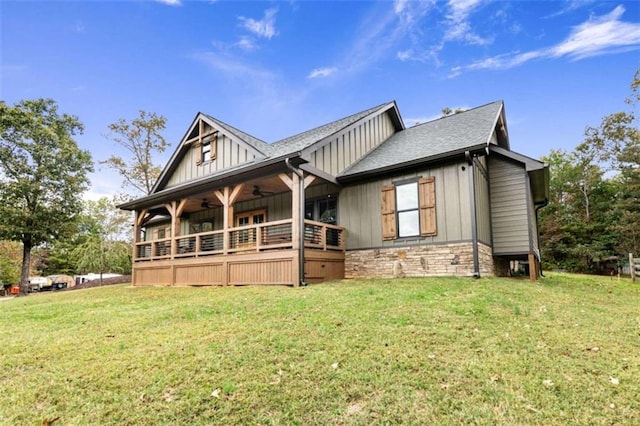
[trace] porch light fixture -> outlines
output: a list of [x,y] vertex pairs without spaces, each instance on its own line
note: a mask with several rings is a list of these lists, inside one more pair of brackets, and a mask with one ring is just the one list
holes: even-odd
[[201,202],[201,207],[205,209],[206,209],[210,208],[209,201],[208,203],[207,199],[203,199],[202,204]]

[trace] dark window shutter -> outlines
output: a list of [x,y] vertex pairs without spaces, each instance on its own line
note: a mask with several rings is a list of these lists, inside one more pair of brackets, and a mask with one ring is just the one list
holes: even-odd
[[195,145],[196,155],[196,165],[201,165],[202,161],[202,144],[201,142],[197,142]]
[[422,236],[433,236],[437,235],[436,212],[436,204],[435,177],[427,177],[419,180],[419,193],[420,215],[420,232]]
[[395,190],[395,185],[387,185],[382,188],[382,201],[381,205],[382,221],[382,232],[383,240],[391,240],[396,238]]
[[215,160],[216,159],[217,139],[217,135],[213,135],[211,138],[210,145],[210,158],[211,160]]

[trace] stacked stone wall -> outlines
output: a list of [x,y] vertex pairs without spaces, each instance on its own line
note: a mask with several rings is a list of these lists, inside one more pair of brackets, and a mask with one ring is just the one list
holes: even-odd
[[[472,276],[474,272],[473,259],[473,248],[471,242],[402,247],[357,250],[347,251],[345,259],[345,278],[381,278],[431,276]],[[479,244],[480,275],[494,275],[494,263],[491,248],[483,244]]]

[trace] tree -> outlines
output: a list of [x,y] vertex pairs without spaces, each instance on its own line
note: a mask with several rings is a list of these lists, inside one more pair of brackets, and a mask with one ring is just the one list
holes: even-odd
[[149,194],[162,169],[153,163],[153,154],[164,152],[169,145],[160,132],[166,128],[166,117],[141,110],[139,116],[129,121],[122,119],[108,126],[111,133],[106,137],[126,149],[131,155],[131,159],[126,159],[120,156],[113,155],[101,163],[106,165],[117,171],[123,179],[123,187],[131,187],[143,195]]
[[13,285],[19,282],[20,278],[22,251],[19,243],[14,241],[0,241],[0,283]]
[[441,109],[442,117],[446,117],[447,116],[457,114],[466,111],[466,110],[462,108],[458,108],[452,109],[449,107],[445,107]]
[[84,239],[72,250],[71,255],[75,262],[78,271],[87,272],[99,272],[101,281],[104,272],[131,273],[131,248],[129,239],[131,234],[129,222],[130,218],[128,213],[115,208],[116,198],[111,200],[103,196],[100,200],[85,202],[84,213],[84,220],[85,228],[83,232]]
[[90,154],[80,149],[72,136],[82,133],[83,127],[77,117],[58,113],[58,105],[51,99],[24,100],[11,107],[0,101],[0,191],[3,201],[0,205],[0,239],[20,241],[23,249],[20,288],[21,294],[27,294],[31,250],[39,245],[67,237],[75,231],[75,223],[81,208],[81,196],[88,186],[88,174],[93,168]]
[[604,117],[599,127],[587,127],[585,141],[578,147],[579,151],[588,153],[595,159],[605,165],[608,171],[615,173],[621,190],[616,197],[616,203],[611,206],[618,211],[621,219],[615,226],[619,233],[619,241],[618,248],[621,255],[631,252],[640,253],[640,229],[637,225],[640,221],[640,117],[636,112],[640,102],[640,69],[635,73],[631,86],[631,96],[626,99],[625,103],[630,106],[630,110],[617,112]]

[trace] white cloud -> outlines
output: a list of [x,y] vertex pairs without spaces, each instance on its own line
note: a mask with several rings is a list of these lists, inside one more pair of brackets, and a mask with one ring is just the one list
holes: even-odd
[[446,17],[448,29],[446,31],[444,37],[444,41],[460,41],[474,45],[487,45],[493,43],[493,38],[484,38],[476,34],[472,29],[469,19],[472,14],[481,6],[484,0],[450,0],[447,4],[449,11]]
[[319,68],[315,69],[309,73],[307,77],[308,79],[321,78],[325,78],[337,72],[337,68],[335,67],[322,67],[324,68]]
[[575,27],[570,35],[565,41],[550,49],[551,55],[555,57],[569,56],[576,60],[608,53],[622,49],[636,48],[640,47],[640,23],[623,22],[619,20],[625,12],[624,6],[619,5],[609,14],[588,21]]
[[235,44],[235,46],[247,51],[255,50],[258,47],[253,38],[246,36],[242,36]]
[[180,6],[182,5],[182,1],[180,0],[156,0],[156,2],[171,6]]
[[270,39],[277,34],[275,27],[275,17],[277,12],[277,8],[270,8],[265,11],[264,16],[262,20],[256,20],[252,18],[248,18],[241,16],[237,18],[242,22],[242,27],[254,34],[260,37]]
[[409,49],[402,51],[398,51],[396,55],[397,58],[402,61],[406,61],[412,59],[414,54],[413,49]]
[[617,6],[611,13],[598,17],[592,18],[585,22],[572,28],[571,32],[565,40],[554,46],[522,53],[518,52],[499,55],[477,61],[465,66],[456,67],[451,70],[449,77],[455,77],[466,71],[485,69],[508,69],[518,66],[535,59],[568,57],[574,60],[579,60],[600,55],[616,53],[623,51],[640,49],[640,23],[623,22],[619,20],[625,12],[624,6]]

